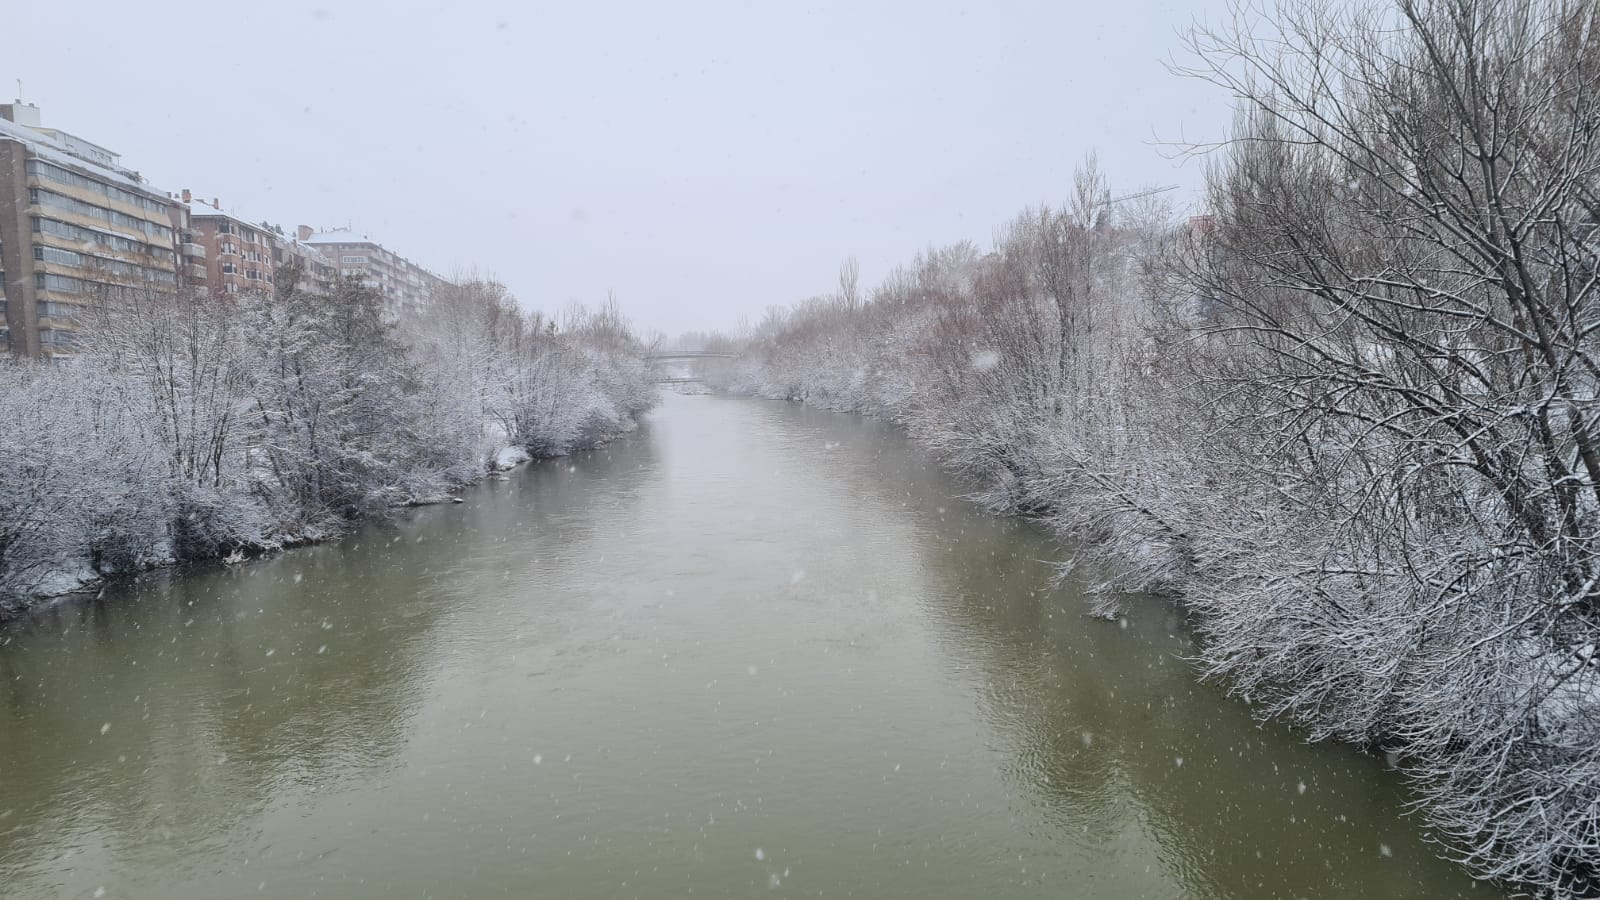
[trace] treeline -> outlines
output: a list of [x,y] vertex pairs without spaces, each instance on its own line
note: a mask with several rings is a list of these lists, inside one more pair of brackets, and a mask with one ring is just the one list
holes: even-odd
[[323,538],[400,506],[435,501],[493,468],[505,447],[543,458],[589,447],[626,429],[655,399],[641,345],[613,306],[594,313],[574,309],[560,322],[527,312],[497,283],[473,281],[450,287],[413,317],[393,322],[376,290],[359,281],[341,282],[329,296],[302,290],[294,271],[286,271],[273,294],[128,293],[102,299],[87,312],[76,356],[67,364],[0,363],[0,606],[67,590],[100,578],[165,564],[259,552]]
[[1205,216],[1178,226],[1148,201],[1115,202],[1091,163],[1080,171],[1067,204],[1020,214],[987,251],[966,244],[926,252],[861,299],[848,269],[837,292],[769,315],[740,338],[744,356],[718,378],[730,389],[892,417],[977,485],[979,498],[997,510],[1034,515],[1099,554],[1100,612],[1112,615],[1129,592],[1181,593],[1202,635],[1202,667],[1268,714],[1290,718],[1316,739],[1335,738],[1399,754],[1445,844],[1477,872],[1562,898],[1600,895],[1600,370],[1600,14],[1594,4],[1551,0],[1403,0],[1393,7],[1284,3],[1190,35],[1191,73],[1229,89],[1240,104],[1231,138],[1211,155]]

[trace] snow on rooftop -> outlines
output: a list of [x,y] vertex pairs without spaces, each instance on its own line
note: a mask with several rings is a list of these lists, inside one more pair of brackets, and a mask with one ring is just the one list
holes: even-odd
[[377,245],[376,241],[367,236],[358,234],[351,229],[335,229],[333,230],[316,232],[307,239],[306,243],[319,244],[361,243]]
[[60,139],[27,126],[17,124],[5,119],[0,119],[0,138],[11,138],[26,144],[37,156],[56,164],[80,168],[107,180],[133,187],[145,192],[165,197],[167,193],[145,183],[131,170],[110,167],[71,153]]
[[364,245],[377,248],[400,263],[413,268],[441,281],[449,281],[414,261],[386,248],[374,239],[348,228],[342,228],[316,232],[304,242],[311,245]]
[[265,220],[249,220],[242,213],[226,210],[198,198],[194,198],[188,205],[191,217],[224,217],[250,227],[258,229],[263,229],[259,222]]

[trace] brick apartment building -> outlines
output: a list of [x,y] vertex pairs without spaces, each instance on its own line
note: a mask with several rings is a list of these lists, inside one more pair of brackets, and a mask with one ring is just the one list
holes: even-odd
[[178,206],[183,210],[182,250],[189,284],[198,289],[230,294],[275,290],[280,270],[293,263],[301,268],[300,289],[323,293],[331,292],[338,277],[360,277],[382,293],[392,314],[413,314],[444,280],[363,236],[345,230],[320,232],[301,225],[294,237],[221,208],[219,199],[203,200],[184,189]]
[[20,102],[0,105],[0,290],[0,352],[45,359],[70,355],[86,308],[122,290],[176,291],[178,262],[174,223],[179,219],[169,195],[146,184],[138,173],[121,165],[119,154],[73,135],[42,125],[38,107]]
[[214,200],[210,203],[195,199],[186,189],[181,196],[187,211],[188,226],[182,251],[191,265],[203,265],[206,270],[204,286],[212,292],[229,294],[274,290],[276,262],[272,250],[272,233],[258,225],[253,225],[221,209]]
[[188,189],[182,192],[179,205],[186,212],[182,249],[188,266],[189,284],[196,288],[231,294],[244,292],[276,290],[281,269],[297,264],[301,271],[298,285],[303,289],[325,294],[334,287],[336,267],[326,262],[316,249],[264,223],[253,223],[239,215],[224,210],[217,199],[207,201],[194,197]]

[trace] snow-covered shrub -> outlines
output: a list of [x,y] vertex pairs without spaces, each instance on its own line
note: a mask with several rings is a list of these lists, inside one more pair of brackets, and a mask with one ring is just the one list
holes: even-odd
[[292,271],[284,271],[273,294],[216,295],[123,293],[100,298],[85,317],[80,353],[67,364],[0,363],[0,600],[12,603],[153,565],[275,549],[336,534],[357,519],[382,516],[399,506],[442,499],[448,490],[481,476],[507,441],[525,445],[537,455],[557,455],[613,437],[655,400],[641,346],[613,307],[593,316],[575,310],[564,329],[522,312],[499,285],[471,282],[453,286],[415,318],[395,324],[375,291],[359,282],[342,282],[330,297],[299,290]]

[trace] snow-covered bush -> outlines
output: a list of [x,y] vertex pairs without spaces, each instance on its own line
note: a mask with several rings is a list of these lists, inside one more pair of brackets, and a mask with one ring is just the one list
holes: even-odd
[[451,489],[481,476],[508,442],[545,457],[593,445],[625,429],[655,398],[642,348],[613,307],[593,316],[575,309],[562,329],[521,311],[501,286],[474,281],[451,287],[413,319],[392,322],[378,293],[358,282],[341,283],[331,297],[300,290],[285,271],[274,294],[164,295],[133,292],[100,298],[84,321],[79,353],[65,365],[0,362],[0,603],[15,603],[150,566],[274,549],[335,534],[357,519],[384,515],[397,506],[441,499]]

